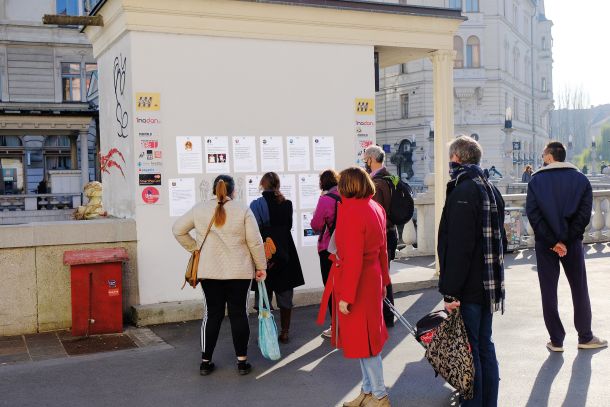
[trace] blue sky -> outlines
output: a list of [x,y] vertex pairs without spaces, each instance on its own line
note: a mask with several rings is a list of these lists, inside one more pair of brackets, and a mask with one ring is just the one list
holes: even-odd
[[610,103],[610,48],[605,44],[610,36],[610,1],[604,0],[582,0],[575,2],[564,0],[545,0],[545,9],[547,17],[553,21],[553,82],[555,97],[560,90],[566,86],[581,86],[589,96],[590,104],[596,105]]

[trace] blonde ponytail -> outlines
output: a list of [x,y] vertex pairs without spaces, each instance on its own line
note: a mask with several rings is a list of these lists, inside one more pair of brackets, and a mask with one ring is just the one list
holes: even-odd
[[221,178],[217,183],[215,191],[216,198],[218,203],[214,213],[215,218],[214,223],[218,228],[224,225],[226,221],[226,212],[224,206],[227,196],[227,187],[225,182]]

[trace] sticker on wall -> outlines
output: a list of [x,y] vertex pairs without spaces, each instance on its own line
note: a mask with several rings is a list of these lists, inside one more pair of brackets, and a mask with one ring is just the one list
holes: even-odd
[[202,154],[202,139],[200,136],[186,137],[178,136],[176,138],[177,160],[178,173],[185,174],[199,174],[203,173]]
[[139,185],[142,186],[158,186],[162,185],[161,180],[161,174],[157,173],[157,174],[152,173],[154,174],[140,174],[138,175],[139,179]]
[[375,115],[375,98],[356,98],[355,103],[354,110],[357,115]]
[[136,111],[160,111],[160,93],[154,93],[136,92]]
[[302,212],[300,216],[301,218],[301,236],[302,246],[315,246],[318,240],[318,236],[311,227],[311,221],[313,217],[313,212]]
[[154,204],[159,203],[160,194],[158,189],[156,187],[150,186],[143,189],[141,194],[143,203],[148,204]]

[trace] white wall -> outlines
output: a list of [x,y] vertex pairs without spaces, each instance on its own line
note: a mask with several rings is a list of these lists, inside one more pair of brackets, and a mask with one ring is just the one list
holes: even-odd
[[[135,211],[138,233],[138,263],[141,304],[201,298],[199,290],[179,289],[188,255],[175,241],[170,228],[175,220],[169,216],[167,179],[191,176],[177,174],[175,137],[180,136],[326,136],[335,136],[336,167],[340,169],[355,164],[354,100],[357,96],[374,98],[373,47],[334,45],[144,33],[129,33],[131,92],[159,92],[161,96],[162,136],[164,162],[160,204],[152,205],[136,204]],[[322,287],[316,247],[304,247],[297,241],[307,288]],[[100,60],[100,71],[106,75],[113,70],[109,64],[123,44],[114,45]],[[105,197],[109,207],[122,208],[124,194],[113,191]],[[136,179],[130,176],[128,189],[136,202],[140,202]],[[203,181],[211,182],[217,174],[198,174],[193,176],[197,186]],[[114,121],[106,99],[100,113],[104,120]],[[111,187],[119,186],[121,180],[113,174]],[[135,174],[135,156],[131,155],[131,171]],[[108,97],[108,83],[105,83],[103,100]],[[132,137],[132,150],[138,141]]]
[[34,22],[42,24],[42,16],[45,14],[55,14],[55,0],[5,0],[5,14],[7,19],[17,21],[23,21]]

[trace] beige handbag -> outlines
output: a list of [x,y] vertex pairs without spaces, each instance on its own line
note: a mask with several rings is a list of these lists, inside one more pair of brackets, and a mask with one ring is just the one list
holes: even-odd
[[193,288],[196,288],[199,282],[198,277],[198,266],[200,258],[200,253],[209,233],[214,222],[214,215],[209,224],[201,245],[200,248],[193,251],[187,265],[185,274],[184,278],[184,282],[181,289],[183,289],[187,283]]

